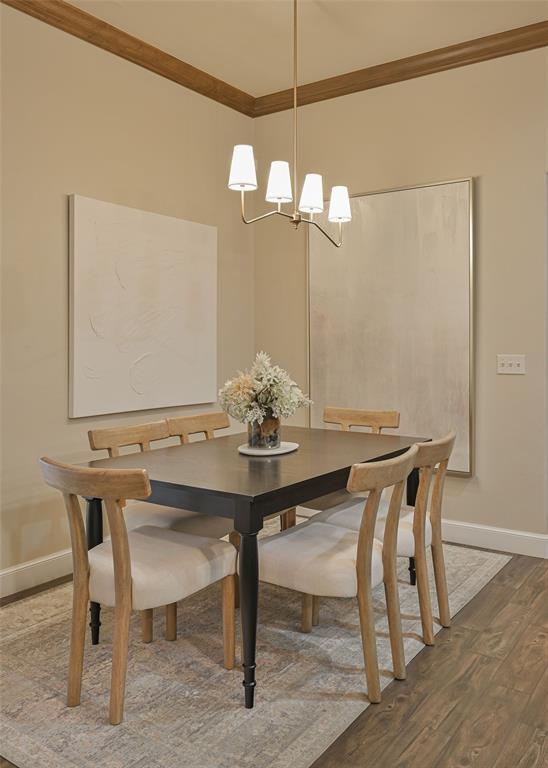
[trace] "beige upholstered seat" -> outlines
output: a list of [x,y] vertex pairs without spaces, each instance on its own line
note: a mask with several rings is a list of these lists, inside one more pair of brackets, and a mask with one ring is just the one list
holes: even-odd
[[[356,559],[357,555],[358,533],[344,528],[312,521],[259,541],[260,553],[260,580],[310,595],[330,597],[357,597]],[[383,580],[382,544],[374,540],[372,559],[372,585],[377,586]]]
[[[142,610],[174,603],[224,578],[235,573],[236,551],[231,544],[217,539],[191,535],[163,528],[144,526],[128,532],[131,568],[132,608]],[[114,565],[111,541],[109,540],[88,551],[90,600],[109,606],[115,606],[114,577]]]
[[[346,528],[357,532],[360,528],[365,500],[352,497],[330,509],[318,512],[313,519],[314,522],[321,522]],[[414,507],[403,506],[401,512],[398,528],[397,543],[397,555],[403,557],[414,557],[415,551],[415,543],[413,530],[414,514]],[[382,542],[384,538],[386,522],[386,516],[388,512],[388,503],[383,499],[380,504],[375,529],[375,538]],[[430,546],[432,541],[432,528],[430,518],[425,519],[425,546]]]

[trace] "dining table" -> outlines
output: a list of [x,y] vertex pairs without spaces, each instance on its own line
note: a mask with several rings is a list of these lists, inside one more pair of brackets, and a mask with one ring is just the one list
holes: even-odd
[[[81,465],[96,468],[138,468],[147,470],[151,487],[149,502],[231,519],[240,537],[239,562],[239,585],[244,701],[247,708],[254,707],[256,684],[256,648],[259,584],[259,567],[257,537],[265,518],[334,492],[345,489],[352,465],[392,458],[402,454],[411,446],[428,438],[395,434],[376,434],[353,431],[283,426],[283,440],[298,443],[297,450],[279,456],[265,451],[264,456],[242,455],[237,448],[246,441],[246,435],[239,433],[110,458],[92,460]],[[103,541],[102,499],[87,498],[87,542],[89,550]],[[93,644],[99,643],[100,606],[92,602],[90,624]],[[418,471],[414,470],[407,480],[407,503],[414,506],[418,485]]]

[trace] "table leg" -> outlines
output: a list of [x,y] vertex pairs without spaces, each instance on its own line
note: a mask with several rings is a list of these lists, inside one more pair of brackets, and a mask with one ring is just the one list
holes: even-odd
[[258,576],[258,556],[257,533],[240,533],[239,568],[240,613],[241,617],[243,665],[244,675],[243,685],[245,692],[245,708],[252,708],[254,703],[255,676],[256,662],[255,664],[257,622],[258,592],[259,581]]
[[[102,503],[101,499],[93,498],[87,498],[87,505],[86,526],[88,551],[97,545],[103,542],[103,526]],[[99,603],[90,602],[90,623],[92,643],[94,645],[99,644],[100,614],[101,607]]]
[[[414,468],[408,477],[407,484],[406,500],[408,506],[415,506],[420,479],[419,468]],[[409,565],[410,583],[412,586],[416,585],[416,579],[415,560],[412,556],[409,560]]]
[[420,479],[419,468],[414,468],[409,475],[407,479],[406,502],[408,506],[415,506],[418,490]]

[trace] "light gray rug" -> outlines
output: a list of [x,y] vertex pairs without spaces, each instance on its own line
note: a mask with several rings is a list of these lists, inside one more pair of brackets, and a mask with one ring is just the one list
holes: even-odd
[[[1,612],[2,638],[0,643],[2,728],[0,753],[21,768],[196,768],[307,768],[367,706],[357,607],[355,600],[322,600],[320,625],[309,636],[299,632],[300,600],[294,593],[266,585],[261,586],[256,705],[253,710],[244,710],[240,667],[230,672],[223,670],[219,587],[213,587],[179,604],[179,640],[169,643],[162,638],[163,619],[159,611],[155,624],[155,641],[147,646],[140,642],[138,616],[133,619],[124,723],[116,728],[107,723],[112,625],[112,611],[103,610],[102,644],[86,648],[82,705],[68,710],[64,702],[72,585],[65,585],[5,607]],[[470,601],[509,560],[508,556],[447,545],[446,554],[451,609],[454,614]],[[416,589],[408,586],[407,561],[401,559],[400,590],[407,662],[422,650]],[[391,681],[391,661],[382,586],[375,591],[379,656],[383,687]],[[433,593],[434,613],[438,607]]]

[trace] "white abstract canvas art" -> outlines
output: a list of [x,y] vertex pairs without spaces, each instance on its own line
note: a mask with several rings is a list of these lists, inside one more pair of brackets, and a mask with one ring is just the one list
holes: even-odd
[[398,410],[401,414],[399,433],[434,438],[454,429],[458,433],[449,469],[464,473],[472,472],[471,328],[471,180],[417,187],[351,198],[352,223],[345,225],[343,246],[337,252],[322,235],[312,230],[309,241],[310,307],[310,360],[311,426],[323,426],[323,410],[326,405],[377,410]]
[[217,393],[217,229],[213,227],[79,196],[70,196],[70,390],[69,417],[79,417],[165,407],[215,402]]

